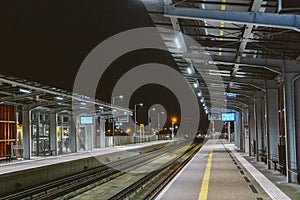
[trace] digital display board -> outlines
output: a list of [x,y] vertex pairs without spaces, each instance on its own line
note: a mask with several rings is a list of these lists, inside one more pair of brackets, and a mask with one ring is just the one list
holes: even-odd
[[80,119],[80,124],[83,125],[92,125],[93,123],[93,117],[91,116],[81,116]]
[[231,113],[222,113],[222,121],[235,121],[235,113],[233,112],[229,112]]

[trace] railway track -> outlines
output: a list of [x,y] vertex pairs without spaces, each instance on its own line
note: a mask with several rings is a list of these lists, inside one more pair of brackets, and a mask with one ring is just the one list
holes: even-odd
[[151,172],[133,184],[114,195],[109,198],[109,200],[128,199],[154,199],[159,193],[176,175],[190,160],[197,152],[201,147],[201,145],[193,145],[181,155],[171,160],[163,165],[159,168]]
[[[188,141],[183,142],[179,142],[154,151],[130,157],[126,159],[123,159],[108,165],[103,165],[96,168],[91,169],[75,175],[70,176],[54,181],[18,192],[13,194],[9,194],[5,196],[0,198],[0,200],[10,200],[29,199],[34,200],[36,199],[41,200],[54,199],[77,190],[84,188],[90,189],[92,187],[86,187],[93,184],[95,185],[93,187],[107,182],[113,179],[126,173],[125,171],[133,167],[137,167],[143,165],[150,162],[160,156],[171,151],[172,150],[180,148],[187,145]],[[82,189],[81,192],[85,192]]]

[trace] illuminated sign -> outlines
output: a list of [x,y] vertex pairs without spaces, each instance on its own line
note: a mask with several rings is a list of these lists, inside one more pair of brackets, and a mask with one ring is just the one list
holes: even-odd
[[231,112],[232,113],[222,113],[222,121],[235,121],[235,113]]
[[80,124],[85,125],[92,125],[93,123],[93,117],[91,116],[81,116],[80,119]]

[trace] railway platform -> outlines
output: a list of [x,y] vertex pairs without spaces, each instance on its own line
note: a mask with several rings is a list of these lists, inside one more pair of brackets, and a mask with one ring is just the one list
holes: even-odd
[[160,141],[131,144],[123,146],[117,146],[98,149],[93,149],[93,151],[88,151],[56,156],[34,158],[30,160],[16,161],[8,163],[4,163],[0,165],[0,196],[3,195],[12,194],[19,191],[25,190],[32,187],[43,184],[76,174],[104,165],[108,165],[114,162],[147,152],[150,152],[156,149],[159,149],[175,141],[167,140],[162,140]]
[[102,148],[95,148],[91,151],[82,151],[75,153],[61,155],[57,156],[37,157],[33,157],[29,160],[18,160],[11,162],[4,162],[0,164],[0,176],[2,175],[20,171],[33,169],[41,167],[46,167],[49,165],[59,164],[82,159],[104,155],[114,153],[131,150],[144,148],[149,147],[156,145],[165,144],[173,141],[169,140],[159,140],[161,141],[156,141],[144,143],[140,143],[130,144],[122,146],[118,146]]
[[161,200],[176,199],[203,200],[208,199],[213,200],[232,199],[230,200],[249,199],[261,200],[274,199],[282,200],[293,199],[300,199],[300,185],[292,184],[287,183],[283,176],[278,175],[274,170],[274,173],[267,172],[271,170],[264,170],[264,165],[256,162],[250,157],[240,153],[234,148],[234,145],[224,140],[212,140],[207,141],[197,154],[192,159],[163,190],[156,199]]

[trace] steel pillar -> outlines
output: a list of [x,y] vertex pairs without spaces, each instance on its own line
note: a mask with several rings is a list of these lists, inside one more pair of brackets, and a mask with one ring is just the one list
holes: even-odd
[[50,113],[50,128],[49,126],[50,134],[50,147],[51,155],[53,156],[58,155],[58,149],[57,132],[57,114],[55,113]]
[[300,144],[300,75],[295,79],[294,79],[293,83],[294,97],[295,109],[294,107],[295,113],[295,126],[296,142],[296,146],[299,148],[296,148],[297,162],[298,177],[297,178],[298,184],[300,184],[300,176],[299,172],[300,168],[300,150],[299,146]]
[[77,141],[78,137],[77,136],[78,130],[76,128],[76,116],[72,116],[71,119],[71,124],[70,137],[69,135],[70,139],[70,151],[73,153],[77,152]]
[[237,112],[236,113],[236,120],[234,124],[234,129],[235,139],[234,143],[235,141],[235,146],[239,148],[239,149],[243,149],[243,147],[241,143],[241,139],[243,134],[242,133],[242,118],[241,113]]
[[24,106],[22,113],[22,117],[23,135],[23,158],[26,159],[30,159],[31,157],[31,138],[30,123],[30,119],[31,111],[26,107],[28,106]]
[[104,148],[105,146],[105,119],[101,117],[100,118],[100,148]]
[[[266,90],[266,96],[267,116],[267,133],[268,153],[268,169],[274,169],[275,165],[273,161],[278,161],[279,155],[278,149],[279,137],[279,126],[278,105],[278,89],[276,88],[270,88]],[[271,85],[273,81],[267,81],[267,86]]]
[[264,138],[262,128],[263,130],[262,123],[262,104],[261,100],[257,100],[255,103],[255,107],[256,125],[256,144],[257,142],[256,149],[256,153],[257,151],[256,157],[257,161],[260,161],[260,155],[264,150]]
[[249,127],[249,139],[250,143],[249,150],[249,156],[254,156],[256,153],[256,128],[255,111],[255,104],[250,104],[248,109]]
[[293,79],[299,74],[293,73],[286,73],[284,76],[285,80],[284,85],[284,98],[285,116],[285,120],[286,142],[286,161],[287,181],[290,182],[296,182],[297,178],[296,173],[292,172],[297,169],[296,150],[296,141],[295,128],[294,107],[294,101],[293,84],[292,86]]
[[250,154],[249,153],[249,147],[250,143],[249,136],[249,130],[248,113],[248,109],[244,108],[242,110],[242,126],[243,132],[242,130],[243,136],[242,138],[241,136],[241,144],[243,147],[244,148],[240,150],[242,150],[246,153]]

